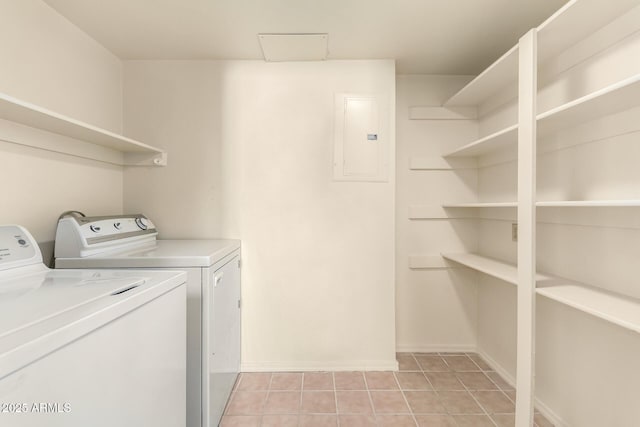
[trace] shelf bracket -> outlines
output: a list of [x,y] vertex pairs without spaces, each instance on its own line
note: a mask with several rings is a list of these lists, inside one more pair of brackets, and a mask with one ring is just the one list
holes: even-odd
[[167,166],[167,159],[168,155],[167,152],[152,153],[145,153],[129,152],[124,154],[124,159],[123,164],[126,166]]

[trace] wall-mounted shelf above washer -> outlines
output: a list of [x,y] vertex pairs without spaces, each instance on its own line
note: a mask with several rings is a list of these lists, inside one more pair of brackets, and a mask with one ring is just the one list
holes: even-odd
[[[74,140],[74,143],[56,140],[31,142],[30,138],[15,138],[7,139],[5,135],[0,138],[9,142],[66,154],[124,165],[141,166],[145,165],[162,166],[167,165],[167,153],[162,150],[104,129],[83,122],[12,97],[0,92],[0,119],[12,122],[42,131],[53,133]],[[107,161],[96,155],[86,154],[92,151],[81,145],[92,145],[107,148],[110,152]]]

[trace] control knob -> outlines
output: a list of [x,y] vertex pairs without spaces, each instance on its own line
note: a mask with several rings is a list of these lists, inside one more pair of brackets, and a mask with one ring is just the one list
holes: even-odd
[[136,225],[142,230],[147,230],[148,226],[145,218],[136,218],[135,221]]

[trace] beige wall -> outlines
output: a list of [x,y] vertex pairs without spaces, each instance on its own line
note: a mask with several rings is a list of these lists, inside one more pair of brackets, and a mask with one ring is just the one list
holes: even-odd
[[271,64],[260,61],[126,61],[125,66],[125,130],[135,138],[152,139],[170,152],[168,168],[125,170],[125,211],[145,211],[158,225],[164,238],[201,238],[225,236],[243,239],[243,370],[391,368],[395,366],[394,291],[394,169],[387,183],[333,182],[332,169],[334,93],[381,93],[390,100],[390,160],[394,157],[395,74],[393,61],[339,61]]
[[[0,0],[0,15],[4,18],[0,27],[0,92],[44,107],[80,120],[120,132],[122,111],[121,61],[40,0]],[[26,226],[39,242],[53,241],[57,217],[63,210],[78,209],[90,214],[120,213],[122,209],[122,168],[111,165],[53,153],[6,142],[6,122],[0,121],[0,169],[6,182],[3,189],[0,223],[17,223]],[[21,132],[24,138],[39,137],[27,128]]]

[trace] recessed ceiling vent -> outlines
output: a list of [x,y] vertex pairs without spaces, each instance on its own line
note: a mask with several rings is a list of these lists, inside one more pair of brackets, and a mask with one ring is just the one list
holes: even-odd
[[258,34],[258,38],[262,49],[265,60],[271,62],[296,61],[319,61],[326,60],[328,53],[328,33],[306,34],[297,34],[287,33],[285,34]]

